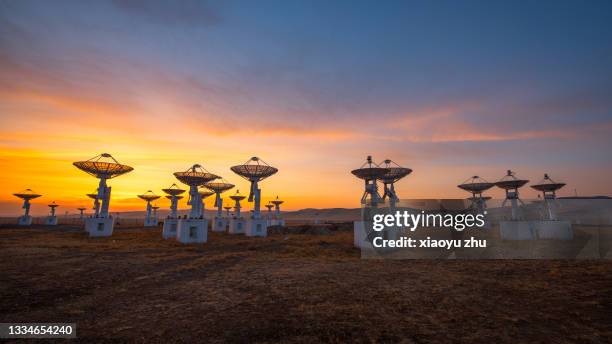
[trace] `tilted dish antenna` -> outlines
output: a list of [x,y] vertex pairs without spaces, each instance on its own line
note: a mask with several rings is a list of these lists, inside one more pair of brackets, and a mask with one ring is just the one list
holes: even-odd
[[198,187],[203,185],[215,179],[219,178],[219,176],[213,174],[204,169],[201,165],[195,164],[185,171],[179,172],[175,172],[174,175],[179,181],[189,186],[189,196],[187,204],[191,206],[189,217],[195,219],[203,218],[203,206],[202,197],[199,192]]
[[547,220],[557,220],[557,218],[554,204],[556,197],[556,192],[567,184],[555,181],[551,179],[546,172],[543,179],[535,185],[531,185],[532,188],[538,191],[542,192],[542,194],[547,214]]
[[248,202],[254,202],[253,218],[257,219],[260,218],[260,212],[261,190],[258,186],[259,182],[273,175],[278,172],[278,169],[269,165],[264,161],[257,157],[253,157],[243,164],[231,167],[232,171],[247,180],[251,182]]
[[106,185],[106,180],[114,178],[132,171],[134,169],[129,166],[121,164],[108,153],[103,153],[85,161],[74,162],[73,165],[83,171],[99,179],[100,179],[96,197],[94,203],[95,217],[100,217],[107,218],[109,215],[109,208],[111,188]]
[[482,212],[486,207],[486,202],[487,198],[482,195],[483,192],[492,188],[496,184],[487,181],[476,175],[469,178],[459,185],[457,187],[461,189],[471,193],[472,197],[470,198],[471,202],[471,206]]
[[37,193],[30,189],[26,189],[20,192],[12,194],[24,201],[22,207],[24,210],[24,215],[25,217],[29,216],[30,208],[30,201],[34,199],[42,196],[43,195]]
[[[364,180],[365,186],[365,190],[361,200],[361,204],[376,207],[382,199],[378,192],[377,180],[382,179],[385,174],[389,172],[389,169],[381,167],[373,162],[372,157],[368,156],[365,163],[359,168],[351,171],[352,174],[359,178]],[[368,195],[370,200],[368,205]]]
[[525,205],[520,198],[518,189],[520,188],[529,182],[529,180],[517,178],[514,171],[507,170],[507,174],[495,184],[498,187],[505,190],[506,197],[502,204],[502,208],[506,203],[509,199],[511,201],[512,209],[512,220],[519,220],[518,203]]

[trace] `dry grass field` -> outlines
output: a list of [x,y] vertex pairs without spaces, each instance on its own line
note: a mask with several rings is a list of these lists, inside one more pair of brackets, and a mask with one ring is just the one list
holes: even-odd
[[91,239],[75,227],[42,227],[25,228],[0,227],[0,322],[76,322],[79,342],[137,342],[141,343],[172,342],[393,342],[416,343],[456,342],[509,343],[525,342],[558,343],[569,342],[592,343],[610,342],[612,332],[612,261],[469,261],[361,260],[359,251],[352,248],[352,232],[335,232],[331,235],[276,234],[266,238],[249,238],[209,232],[209,243],[197,245],[183,245],[161,238],[161,229],[118,229],[112,238]]

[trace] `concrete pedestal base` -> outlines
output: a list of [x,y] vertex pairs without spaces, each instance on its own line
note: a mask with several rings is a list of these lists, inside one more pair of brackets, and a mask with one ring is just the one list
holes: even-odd
[[18,218],[18,225],[21,226],[30,226],[32,223],[32,217],[28,215],[29,216],[25,216],[25,215]]
[[227,231],[231,234],[244,234],[246,229],[247,223],[246,219],[242,218],[233,218],[231,219],[230,220],[229,227],[229,231]]
[[249,219],[245,232],[246,237],[247,236],[252,236],[267,237],[267,233],[268,221],[267,219]]
[[113,232],[114,222],[114,218],[86,218],[85,221],[85,229],[89,234],[90,237],[106,237],[111,236]]
[[216,215],[213,221],[212,231],[217,232],[225,232],[228,225],[228,218],[218,217]]
[[537,235],[538,239],[570,240],[574,239],[573,238],[573,232],[571,224],[569,221],[561,221],[543,220],[541,221],[532,221],[531,225]]
[[506,240],[533,240],[537,238],[536,234],[529,222],[525,221],[501,221],[499,226],[500,230],[500,235],[501,239]]
[[207,219],[180,219],[178,223],[178,227],[177,231],[176,236],[177,241],[184,243],[203,243],[207,242],[207,231],[208,223]]
[[157,227],[158,225],[158,219],[156,218],[153,218],[149,219],[145,219],[144,226],[145,227]]
[[58,220],[57,216],[48,216],[45,220],[45,224],[47,225],[54,226],[58,224]]
[[166,219],[164,222],[162,233],[162,237],[165,239],[174,238],[176,238],[177,234],[178,224],[179,220],[177,219]]
[[[354,221],[354,246],[358,248],[372,248],[372,241],[368,239],[368,234],[367,230],[370,228],[372,224],[364,221]],[[381,233],[383,232],[378,232]]]

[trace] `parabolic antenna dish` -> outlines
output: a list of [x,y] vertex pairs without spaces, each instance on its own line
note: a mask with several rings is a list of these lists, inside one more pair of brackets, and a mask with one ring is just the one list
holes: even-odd
[[356,169],[351,171],[352,174],[361,179],[369,180],[376,179],[382,179],[382,177],[386,175],[389,171],[390,170],[386,168],[374,167],[365,167],[367,168],[362,168]]
[[74,162],[73,165],[87,173],[98,178],[110,179],[127,173],[133,170],[133,168],[129,166],[121,164],[108,153],[104,153],[85,161]]
[[227,210],[229,210],[233,208],[232,206],[224,206],[223,208]]
[[505,176],[497,182],[494,184],[498,187],[507,190],[512,190],[517,189],[523,186],[529,182],[529,180],[521,179],[520,179],[516,177],[514,172],[510,170],[508,170],[506,176]]
[[204,185],[205,188],[212,190],[212,191],[221,193],[230,189],[234,187],[236,185],[229,183],[225,182],[221,181],[223,182],[209,182],[205,184]]
[[174,175],[178,180],[187,185],[192,186],[200,186],[215,179],[220,177],[211,173],[206,170],[199,164],[195,164],[187,170],[183,172],[175,172]]
[[159,206],[153,205],[155,206],[150,207],[155,210],[159,209]]
[[276,199],[275,199],[269,202],[275,205],[279,205],[285,202],[281,200],[280,200],[278,196],[277,195]]
[[48,207],[55,208],[59,206],[54,200],[51,204],[48,204]]
[[89,198],[94,199],[96,199],[98,195],[96,194],[98,193],[90,193],[86,194]]
[[412,169],[403,167],[400,166],[388,158],[384,163],[383,169],[384,168],[388,170],[380,179],[385,183],[394,183],[408,175],[412,172]]
[[495,186],[495,183],[488,182],[482,178],[478,176],[474,176],[462,182],[458,187],[466,191],[473,193],[481,193]]
[[171,196],[176,196],[181,194],[185,192],[185,190],[184,189],[180,189],[176,184],[172,184],[172,185],[170,188],[162,189],[163,192]]
[[82,207],[78,208],[77,209],[77,210],[82,211],[86,210],[86,208]]
[[150,190],[149,190],[144,194],[138,195],[138,197],[148,202],[150,202],[154,200],[158,199],[162,196],[159,196],[155,194]]
[[203,199],[204,199],[210,196],[215,194],[215,193],[209,190],[205,189],[199,189],[199,193],[202,198]]
[[233,200],[236,201],[241,201],[245,199],[247,197],[245,196],[240,194],[239,191],[238,189],[235,194],[229,197]]
[[29,200],[41,197],[41,195],[36,193],[30,189],[26,189],[20,192],[12,194],[17,197],[25,200]]
[[367,181],[370,180],[382,179],[383,176],[389,172],[389,169],[380,167],[372,161],[371,156],[368,156],[366,162],[359,168],[351,171],[352,174],[359,178]]
[[549,174],[545,174],[543,179],[537,184],[530,186],[534,189],[543,192],[552,192],[556,191],[560,189],[566,185],[565,183],[557,182],[553,181],[548,175]]
[[165,196],[166,198],[171,200],[174,196],[175,197],[179,200],[183,198],[184,198],[184,196],[174,195],[167,195]]
[[250,181],[260,181],[264,179],[273,175],[278,172],[277,168],[270,166],[262,160],[257,157],[253,157],[243,164],[231,167],[231,170],[235,173]]
[[352,174],[361,179],[365,179],[369,180],[376,179],[382,179],[382,178],[385,174],[389,172],[389,170],[385,168],[375,167],[368,167],[366,168],[361,168],[351,171]]

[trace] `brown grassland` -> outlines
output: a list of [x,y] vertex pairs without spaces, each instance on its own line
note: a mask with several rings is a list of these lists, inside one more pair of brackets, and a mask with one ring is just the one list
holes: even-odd
[[92,239],[74,226],[14,228],[0,227],[0,322],[77,322],[78,341],[85,343],[100,342],[304,342],[394,342],[417,343],[458,342],[529,342],[552,343],[566,342],[599,343],[612,339],[612,261],[511,261],[361,260],[359,250],[352,248],[352,232],[337,231],[331,235],[275,234],[265,238],[250,238],[210,232],[208,244],[182,245],[172,240],[162,240],[160,229],[116,229],[113,237]]

